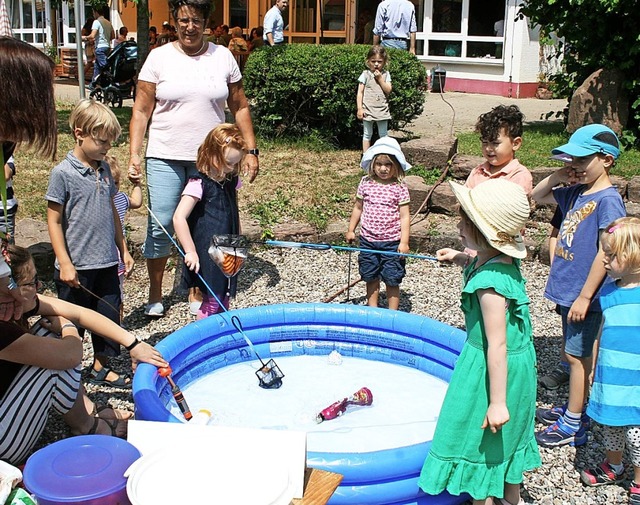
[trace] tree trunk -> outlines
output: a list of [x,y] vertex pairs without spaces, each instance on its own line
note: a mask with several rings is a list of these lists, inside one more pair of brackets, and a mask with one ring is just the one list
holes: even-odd
[[137,70],[139,72],[143,65],[149,52],[149,17],[148,0],[138,0],[136,4],[137,18],[137,39],[138,51]]

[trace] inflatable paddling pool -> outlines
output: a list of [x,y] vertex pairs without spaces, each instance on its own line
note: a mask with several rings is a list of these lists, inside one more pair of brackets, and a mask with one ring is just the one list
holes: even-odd
[[[358,306],[334,304],[279,304],[236,310],[192,323],[166,337],[156,346],[172,366],[174,379],[182,389],[213,371],[240,363],[257,360],[231,321],[232,315],[238,317],[246,334],[252,341],[259,356],[264,360],[306,355],[325,356],[335,350],[343,356],[383,362],[414,369],[447,382],[465,339],[465,333],[458,329],[426,317],[395,311]],[[437,496],[426,496],[417,486],[418,477],[430,445],[429,440],[417,444],[369,452],[307,452],[307,465],[343,474],[344,479],[328,503],[335,505],[355,503],[396,505],[425,504],[458,504],[468,500],[468,495],[452,496],[445,492]],[[167,381],[158,374],[155,367],[144,363],[139,365],[134,378],[133,389],[136,420],[183,422],[171,412],[170,404],[173,400]],[[282,389],[288,386],[285,368]]]

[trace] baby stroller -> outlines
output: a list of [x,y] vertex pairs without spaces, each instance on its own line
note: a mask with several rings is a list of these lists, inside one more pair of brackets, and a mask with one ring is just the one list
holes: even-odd
[[121,107],[124,99],[132,98],[135,99],[136,86],[135,82],[137,58],[137,45],[135,41],[126,41],[119,44],[111,53],[108,57],[106,66],[98,76],[89,97],[106,104],[111,104],[112,107]]

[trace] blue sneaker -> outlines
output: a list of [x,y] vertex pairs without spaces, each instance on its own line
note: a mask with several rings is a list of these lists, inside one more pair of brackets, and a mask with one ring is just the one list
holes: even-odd
[[559,406],[555,406],[549,409],[540,408],[536,409],[535,413],[535,417],[537,421],[543,424],[548,426],[552,425],[560,419],[564,414],[568,405],[566,404]]
[[[540,408],[536,409],[535,416],[536,420],[541,423],[548,426],[552,425],[560,419],[564,414],[567,408],[567,404],[560,406],[555,406],[549,409]],[[581,426],[588,430],[590,426],[590,419],[583,410],[581,417]]]
[[535,436],[538,445],[545,447],[555,447],[564,445],[579,446],[584,445],[587,441],[587,429],[582,423],[576,432],[564,422],[562,417],[552,425],[537,433]]

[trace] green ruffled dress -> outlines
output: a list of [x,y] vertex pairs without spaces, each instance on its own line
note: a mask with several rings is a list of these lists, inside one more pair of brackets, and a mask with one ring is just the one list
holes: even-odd
[[[522,482],[524,472],[540,466],[541,461],[534,435],[534,416],[536,401],[536,361],[525,281],[520,272],[519,261],[507,264],[498,261],[488,262],[475,270],[477,260],[464,270],[464,285],[461,300],[467,331],[467,340],[456,364],[440,414],[430,450],[422,469],[418,485],[428,494],[436,495],[445,490],[454,495],[466,493],[479,500],[489,497],[503,498],[504,483],[517,484]],[[507,352],[507,405],[511,419],[496,433],[481,428],[489,403],[489,381],[486,355],[487,343],[479,300],[475,292],[482,289],[492,289],[506,298]]]

